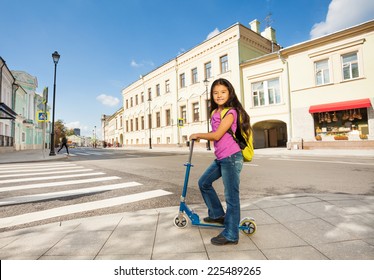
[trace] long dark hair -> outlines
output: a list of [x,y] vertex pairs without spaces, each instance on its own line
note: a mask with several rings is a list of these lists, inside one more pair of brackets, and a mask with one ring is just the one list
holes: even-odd
[[229,95],[228,101],[224,104],[224,107],[232,107],[237,111],[238,115],[237,122],[238,128],[240,128],[247,135],[248,139],[251,133],[252,133],[252,129],[250,123],[250,118],[248,114],[245,110],[242,105],[238,99],[234,88],[231,83],[227,80],[222,78],[218,78],[220,79],[215,80],[211,86],[210,95],[211,105],[210,112],[210,116],[214,110],[218,108],[218,104],[215,103],[213,97],[213,90],[216,85],[222,85],[226,87],[228,89]]

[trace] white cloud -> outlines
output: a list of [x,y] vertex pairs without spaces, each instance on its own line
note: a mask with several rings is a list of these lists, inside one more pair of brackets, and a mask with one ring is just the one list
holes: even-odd
[[117,98],[112,96],[104,95],[106,94],[102,94],[96,97],[96,99],[104,105],[106,106],[113,107],[119,104],[120,100]]
[[154,64],[152,61],[144,61],[144,60],[141,62],[137,62],[133,59],[132,58],[130,65],[132,66],[130,67],[138,68],[142,67],[147,65],[148,66],[152,66],[153,68]]
[[88,131],[89,129],[87,125],[84,125],[79,122],[81,121],[75,121],[67,123],[66,122],[65,126],[70,129],[78,128],[81,130],[81,134],[84,131]]
[[216,28],[211,32],[209,33],[206,39],[207,40],[211,38],[220,33],[219,29],[217,28]]
[[143,64],[137,63],[134,59],[132,60],[130,65],[135,68],[138,68],[143,66]]
[[373,19],[374,11],[374,0],[332,0],[329,6],[325,21],[314,24],[310,33],[311,39],[335,32],[339,30],[353,26],[364,22]]
[[81,125],[79,121],[73,121],[75,122],[66,123],[65,126],[70,129],[79,128],[81,128]]

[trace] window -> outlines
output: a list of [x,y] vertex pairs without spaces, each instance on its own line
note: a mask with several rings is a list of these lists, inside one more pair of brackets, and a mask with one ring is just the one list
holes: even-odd
[[160,96],[160,84],[157,84],[156,87],[156,96]]
[[126,109],[130,108],[129,107],[128,104],[129,106],[128,98],[126,101]]
[[138,118],[135,118],[135,131],[138,131],[139,129],[139,127]]
[[204,69],[205,67],[205,79],[208,79],[212,77],[211,68],[211,62],[207,62],[209,63],[206,63]]
[[193,120],[194,122],[198,122],[199,120],[199,103],[194,103],[192,104],[193,110]]
[[330,79],[329,70],[328,60],[327,59],[325,60],[315,62],[315,67],[316,83],[317,85],[321,85],[330,83]]
[[260,106],[264,106],[265,104],[264,95],[263,82],[258,82],[260,83],[254,83],[252,86],[252,91],[253,101],[254,107]]
[[129,124],[127,119],[126,122],[126,132],[129,132]]
[[187,119],[186,116],[187,116],[186,111],[186,106],[184,105],[185,106],[181,106],[180,109],[180,116],[184,121],[185,124]]
[[281,103],[281,99],[279,83],[279,78],[269,80],[252,84],[252,90],[253,106],[256,107],[272,105],[279,104]]
[[170,92],[170,80],[166,80],[165,83],[165,92],[168,93]]
[[131,131],[134,131],[133,121],[135,120],[131,119],[130,122],[130,127]]
[[195,68],[191,70],[191,75],[192,81],[191,79],[192,84],[196,84],[198,81],[198,77],[197,68]]
[[171,124],[171,118],[170,109],[169,109],[165,111],[166,122],[166,126],[170,126]]
[[160,112],[157,112],[156,115],[156,127],[161,127],[161,119]]
[[138,95],[136,95],[135,98],[135,105],[138,105]]
[[130,107],[133,107],[133,97],[131,97],[130,100]]
[[144,130],[145,126],[144,125],[144,116],[142,116],[141,119],[141,130]]
[[124,127],[123,126],[123,118],[124,117],[120,116],[120,128]]
[[151,88],[148,88],[148,101],[150,101],[152,96],[151,93]]
[[144,92],[141,92],[141,103],[144,103]]
[[186,86],[185,83],[185,73],[181,73],[183,74],[180,74],[180,88],[184,88]]
[[229,56],[225,55],[221,57],[220,57],[221,73],[223,73],[228,72],[229,68],[228,70],[228,57]]
[[347,80],[359,77],[358,61],[357,54],[358,53],[349,53],[351,54],[342,55],[343,79],[346,80]]

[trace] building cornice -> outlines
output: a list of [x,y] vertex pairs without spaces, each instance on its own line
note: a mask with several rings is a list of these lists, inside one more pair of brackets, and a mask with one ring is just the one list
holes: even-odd
[[[278,57],[286,58],[291,55],[318,48],[318,47],[346,39],[348,39],[363,34],[369,33],[374,31],[374,20],[372,20],[367,22],[330,34],[324,36],[300,43],[291,46],[280,50],[276,52],[264,55],[241,63],[240,67],[245,67],[256,64],[274,60],[280,58]],[[353,45],[362,44],[366,41],[363,39],[358,39],[351,42],[347,43],[347,45]],[[318,51],[311,54],[312,55],[319,55]],[[327,50],[324,51],[327,52]]]

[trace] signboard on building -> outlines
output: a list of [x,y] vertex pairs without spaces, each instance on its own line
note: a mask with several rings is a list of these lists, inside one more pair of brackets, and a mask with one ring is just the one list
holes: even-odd
[[183,127],[184,125],[184,119],[180,118],[178,120],[178,127]]
[[36,112],[36,118],[38,122],[44,122],[49,121],[49,112],[40,111],[40,110]]

